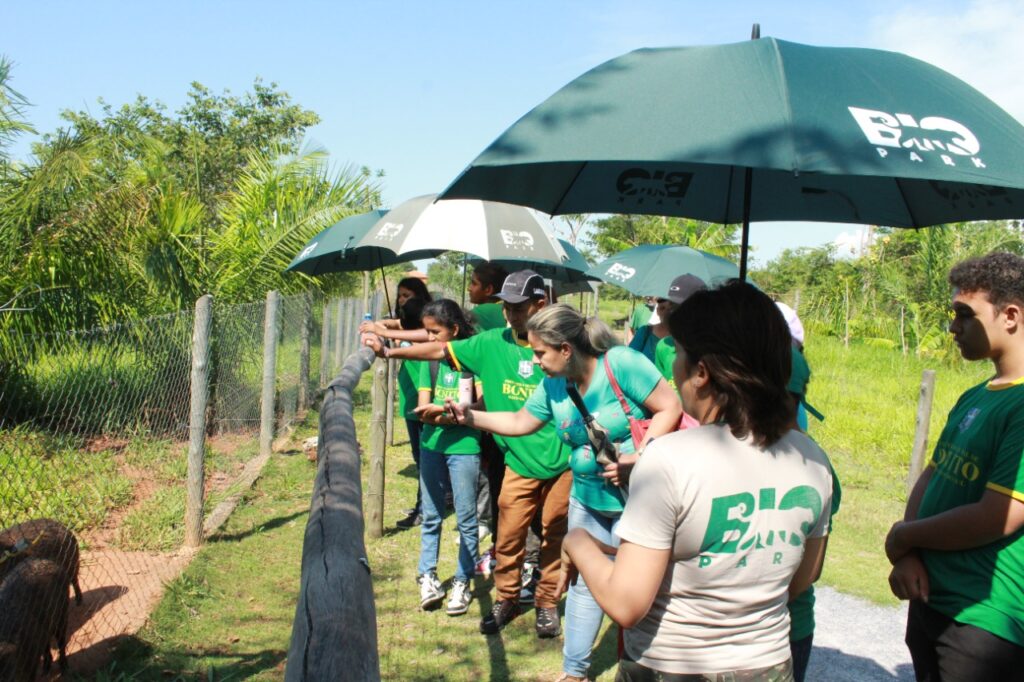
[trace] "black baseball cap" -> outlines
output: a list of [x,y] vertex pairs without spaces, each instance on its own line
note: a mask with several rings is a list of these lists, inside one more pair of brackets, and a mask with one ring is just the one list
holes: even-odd
[[496,298],[514,304],[521,303],[532,299],[543,298],[547,296],[543,278],[537,273],[531,270],[523,270],[509,274],[504,281],[501,291],[495,294]]
[[671,283],[665,298],[677,304],[681,304],[694,293],[707,288],[706,284],[699,278],[691,274],[684,274],[675,278]]

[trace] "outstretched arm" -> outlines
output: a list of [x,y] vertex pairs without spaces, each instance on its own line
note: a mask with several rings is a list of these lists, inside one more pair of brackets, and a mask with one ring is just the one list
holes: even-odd
[[[493,412],[480,411],[466,408],[449,399],[444,406],[429,405],[424,408],[417,408],[417,412],[424,415],[424,420],[437,419],[434,423],[449,424],[460,424],[499,435],[512,437],[533,434],[545,424],[523,408],[517,411]],[[439,412],[444,412],[446,416],[440,416]]]

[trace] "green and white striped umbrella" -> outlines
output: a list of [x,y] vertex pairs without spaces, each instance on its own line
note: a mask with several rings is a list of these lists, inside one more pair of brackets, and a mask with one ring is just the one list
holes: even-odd
[[487,201],[471,200],[435,201],[437,195],[425,195],[410,199],[395,207],[379,220],[359,242],[359,247],[379,247],[388,249],[399,256],[427,250],[464,252],[488,260],[502,260],[509,259],[562,264],[570,259],[556,237],[549,220],[533,210],[520,206]]

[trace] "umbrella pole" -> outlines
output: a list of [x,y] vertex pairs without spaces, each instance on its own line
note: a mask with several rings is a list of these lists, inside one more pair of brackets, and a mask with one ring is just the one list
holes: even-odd
[[465,308],[466,300],[467,276],[467,255],[468,254],[464,253],[463,262],[463,271],[462,294],[462,300],[461,307]]
[[386,279],[385,271],[383,265],[380,265],[380,270],[382,278],[382,285],[386,301],[388,312],[389,310],[389,316],[392,314],[397,316],[398,312],[397,310],[392,310]]
[[748,166],[745,170],[743,203],[743,219],[741,243],[740,269],[739,280],[746,281],[748,254],[749,248],[749,227],[750,221],[751,199],[752,169]]

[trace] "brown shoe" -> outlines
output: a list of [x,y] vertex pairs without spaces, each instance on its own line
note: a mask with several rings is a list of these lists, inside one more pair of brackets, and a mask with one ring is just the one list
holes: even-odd
[[561,633],[559,612],[556,607],[536,607],[536,621],[535,630],[538,638],[552,638],[556,637]]
[[482,619],[480,625],[480,630],[482,634],[496,634],[510,622],[522,613],[518,604],[510,600],[496,600],[489,614]]

